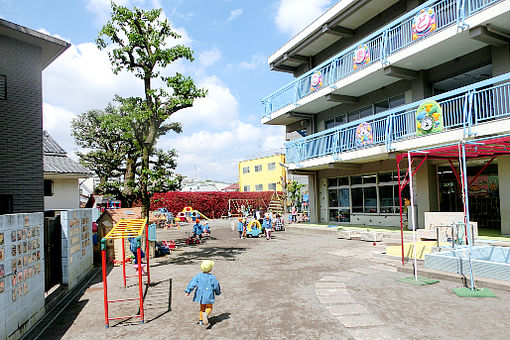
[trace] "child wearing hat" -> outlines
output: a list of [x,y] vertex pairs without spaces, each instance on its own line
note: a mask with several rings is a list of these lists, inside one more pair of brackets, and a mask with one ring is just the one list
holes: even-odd
[[199,219],[196,219],[195,224],[193,227],[193,236],[200,239],[201,241],[202,237],[203,228],[202,226]]
[[208,324],[209,322],[209,316],[212,310],[213,305],[215,301],[215,295],[220,295],[221,293],[220,286],[215,276],[210,273],[214,265],[214,262],[210,260],[203,260],[200,266],[202,272],[196,275],[189,283],[185,291],[186,296],[189,296],[192,291],[196,288],[193,300],[195,302],[200,303],[199,320],[199,325]]

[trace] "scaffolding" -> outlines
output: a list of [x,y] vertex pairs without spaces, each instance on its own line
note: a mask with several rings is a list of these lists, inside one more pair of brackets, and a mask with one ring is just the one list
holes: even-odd
[[[139,317],[141,323],[144,323],[143,288],[143,282],[142,278],[143,274],[141,258],[142,246],[142,237],[145,237],[146,253],[147,261],[146,266],[147,286],[150,282],[149,247],[148,236],[147,219],[124,219],[117,223],[101,241],[102,265],[102,272],[104,296],[105,320],[105,327],[108,328],[110,320],[129,319],[127,318]],[[127,278],[138,277],[138,285],[139,297],[135,298],[129,298],[114,300],[108,300],[107,281],[107,276],[106,272],[107,268],[106,259],[106,244],[107,240],[113,240],[117,239],[122,239],[122,260],[121,260],[123,275],[123,284],[125,289]],[[132,301],[139,301],[139,315],[116,317],[109,317],[109,312],[108,307],[109,303]],[[137,262],[137,275],[126,276],[126,268],[125,239],[136,238],[137,248],[136,256]]]

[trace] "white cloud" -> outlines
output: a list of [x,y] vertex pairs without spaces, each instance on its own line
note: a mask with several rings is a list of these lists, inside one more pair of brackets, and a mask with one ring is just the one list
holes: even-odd
[[211,66],[220,60],[221,60],[222,56],[221,51],[217,48],[216,47],[210,50],[202,51],[198,54],[198,58],[197,58],[200,65],[205,68]]
[[243,14],[243,8],[239,8],[230,11],[230,15],[228,19],[226,20],[229,22],[234,20],[238,18],[239,16]]
[[70,124],[72,119],[76,117],[76,114],[64,108],[52,105],[45,102],[43,104],[43,128],[48,131],[51,136],[66,150],[71,157],[74,153],[73,152],[77,149],[74,143],[74,139],[71,135],[71,129]]
[[317,18],[328,8],[331,3],[331,0],[316,0],[312,1],[308,0],[280,0],[275,19],[275,24],[281,32],[290,34],[291,35],[295,35]]
[[201,130],[189,135],[163,137],[158,145],[168,148],[175,148],[178,152],[178,171],[184,174],[193,175],[195,166],[198,172],[198,176],[203,179],[215,179],[236,182],[238,174],[238,162],[248,155],[261,151],[283,148],[284,128],[277,126],[256,126],[236,120],[224,126],[222,131],[214,132],[206,130]]
[[244,61],[239,64],[240,69],[247,69],[252,70],[260,66],[265,65],[266,59],[263,55],[257,54],[256,54],[252,56],[250,61]]

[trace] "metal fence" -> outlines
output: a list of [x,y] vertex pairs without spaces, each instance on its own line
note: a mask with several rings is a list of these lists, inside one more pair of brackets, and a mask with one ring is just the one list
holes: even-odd
[[[286,163],[294,163],[330,155],[336,156],[342,152],[371,147],[384,144],[388,152],[392,150],[392,143],[406,139],[418,137],[416,125],[416,112],[421,103],[427,100],[435,100],[441,107],[443,118],[443,130],[463,128],[466,134],[470,134],[472,126],[491,120],[503,118],[510,116],[510,72],[509,73],[476,83],[420,101],[399,107],[365,118],[286,143]],[[356,136],[357,130],[364,122],[371,126],[371,142],[366,144],[358,144]]]
[[[273,112],[277,111],[290,104],[296,104],[301,99],[312,93],[316,92],[360,70],[369,65],[379,62],[383,65],[389,56],[431,35],[413,35],[412,25],[416,16],[420,11],[432,9],[435,17],[435,28],[429,33],[434,33],[456,24],[462,29],[464,19],[502,0],[430,0],[391,23],[385,26],[339,54],[304,74],[285,86],[262,100],[263,108],[263,117],[269,116]],[[359,65],[355,64],[354,58],[357,50],[366,46],[368,51],[368,60]],[[315,78],[315,83],[311,80]]]

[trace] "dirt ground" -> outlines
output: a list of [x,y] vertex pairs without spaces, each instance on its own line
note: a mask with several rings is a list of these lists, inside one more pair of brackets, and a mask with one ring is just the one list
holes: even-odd
[[[181,251],[176,251],[165,258],[156,259],[151,267],[151,286],[147,289],[145,298],[146,322],[142,324],[135,320],[112,321],[108,330],[104,326],[103,288],[100,276],[96,277],[81,297],[72,303],[42,334],[40,339],[278,339],[509,339],[510,335],[506,323],[510,310],[510,291],[496,290],[497,298],[460,298],[452,293],[451,288],[460,287],[460,283],[443,280],[438,284],[427,286],[414,286],[394,281],[407,275],[395,271],[398,262],[370,256],[375,247],[370,243],[342,240],[324,235],[303,235],[290,232],[274,232],[274,240],[256,239],[237,239],[237,231],[231,231],[229,221],[213,221],[212,236],[202,244],[188,247],[182,242],[192,227],[187,225],[183,230],[158,231],[158,240],[176,240]],[[192,277],[199,272],[199,265],[202,259],[211,259],[215,261],[213,272],[221,284],[222,294],[216,298],[210,326],[198,326],[198,306],[183,292]],[[113,268],[108,276],[109,298],[137,297],[137,279],[128,279],[128,289],[122,287],[120,268]],[[110,316],[123,316],[138,313],[137,301],[110,305]],[[128,275],[134,275],[134,269],[128,267]]]

